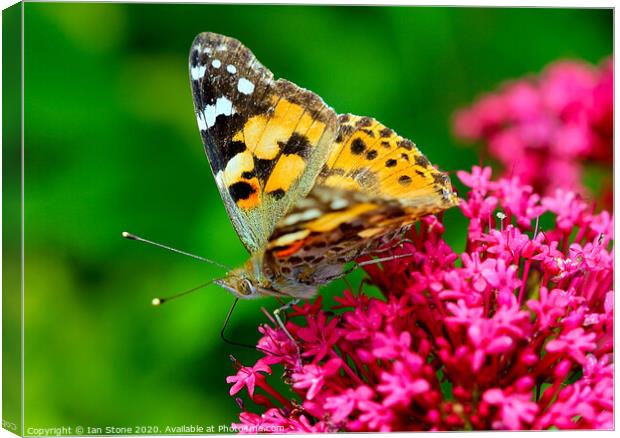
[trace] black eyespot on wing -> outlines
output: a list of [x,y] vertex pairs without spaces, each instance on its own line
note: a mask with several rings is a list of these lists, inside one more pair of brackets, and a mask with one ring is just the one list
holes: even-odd
[[276,163],[276,159],[261,159],[254,156],[254,166],[255,172],[261,182],[264,184],[271,174]]
[[397,160],[393,159],[389,159],[385,162],[385,166],[388,167],[393,167],[397,165]]
[[244,200],[250,198],[250,196],[256,192],[255,188],[247,182],[241,181],[242,182],[237,182],[228,187],[229,192],[233,200],[236,202],[240,200]]
[[390,137],[394,132],[392,129],[388,128],[385,128],[380,131],[380,136],[386,138],[386,137]]
[[399,183],[405,187],[411,184],[412,180],[408,175],[401,175],[398,180]]
[[369,117],[362,117],[357,121],[356,125],[358,128],[371,126],[372,124],[372,119]]
[[430,164],[429,160],[425,157],[421,155],[417,155],[415,158],[415,163],[420,166],[422,167],[426,167],[430,166]]
[[366,158],[367,160],[371,160],[375,159],[378,155],[377,151],[375,150],[371,150],[366,153]]
[[344,140],[349,138],[355,130],[355,129],[352,125],[341,124],[339,128],[338,133],[336,139],[336,143],[342,143],[343,141]]
[[411,150],[413,149],[415,145],[409,140],[408,140],[405,139],[398,142],[398,146],[407,150]]
[[366,148],[364,141],[359,138],[355,138],[352,142],[350,147],[353,154],[358,155],[364,152]]
[[271,196],[277,200],[281,199],[285,195],[285,191],[282,189],[276,189],[276,190],[266,193]]
[[368,135],[370,137],[374,138],[375,136],[375,132],[369,129],[361,129],[361,131]]
[[232,141],[222,145],[221,152],[224,163],[227,163],[234,157],[239,153],[246,151],[246,146],[243,142],[239,141]]
[[449,178],[445,174],[441,173],[433,173],[433,175],[432,176],[435,183],[435,184],[442,185],[446,185],[448,182]]
[[297,133],[293,133],[286,143],[279,142],[281,153],[287,155],[291,154],[295,154],[305,158],[307,157],[308,153],[311,149],[311,146],[307,137],[303,135]]

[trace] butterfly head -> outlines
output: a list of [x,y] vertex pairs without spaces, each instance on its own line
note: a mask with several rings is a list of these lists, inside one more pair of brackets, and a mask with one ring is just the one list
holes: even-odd
[[225,277],[221,279],[215,280],[215,283],[227,290],[238,298],[249,299],[272,295],[281,295],[273,290],[273,286],[271,282],[264,274],[262,270],[262,256],[256,255],[248,260],[243,266],[229,271]]
[[230,292],[238,298],[249,299],[258,297],[262,295],[260,286],[254,277],[243,268],[239,268],[229,272],[226,277],[215,281],[215,284],[217,284]]

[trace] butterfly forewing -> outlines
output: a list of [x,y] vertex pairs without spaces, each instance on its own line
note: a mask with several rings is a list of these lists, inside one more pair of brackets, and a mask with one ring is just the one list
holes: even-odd
[[310,190],[327,157],[328,150],[336,136],[337,116],[318,96],[285,80],[274,80],[271,72],[261,65],[251,51],[235,39],[211,33],[202,33],[195,39],[190,52],[190,73],[196,116],[207,155],[219,190],[235,229],[248,250],[253,254],[263,249],[276,224],[296,200],[304,197]]

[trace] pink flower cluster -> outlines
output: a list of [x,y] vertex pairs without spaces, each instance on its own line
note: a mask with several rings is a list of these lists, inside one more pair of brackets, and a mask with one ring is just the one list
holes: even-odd
[[[490,181],[491,169],[474,167],[471,173],[459,172],[458,176],[471,190],[459,208],[470,224],[464,251],[458,252],[443,241],[444,225],[434,216],[424,218],[393,254],[411,256],[365,267],[371,282],[384,294],[380,299],[359,291],[346,290],[328,310],[320,298],[294,308],[286,325],[295,342],[276,324],[262,325],[258,346],[263,355],[252,367],[236,363],[237,373],[227,379],[242,411],[237,429],[287,432],[530,429],[608,429],[613,427],[613,290],[613,218],[605,211],[597,214],[574,193],[560,190],[542,199],[515,178]],[[250,398],[244,402],[238,395],[244,390]]]
[[[599,68],[577,61],[562,61],[552,64],[538,77],[530,77],[504,84],[498,91],[483,96],[471,106],[456,112],[454,119],[454,128],[456,135],[464,140],[482,142],[487,148],[490,155],[502,164],[506,175],[518,176],[522,182],[532,186],[537,193],[552,194],[558,188],[569,189],[584,194],[588,193],[582,184],[583,161],[605,165],[610,169],[612,164],[613,144],[613,62],[608,58]],[[611,175],[607,175],[608,179],[603,182],[611,192]]]

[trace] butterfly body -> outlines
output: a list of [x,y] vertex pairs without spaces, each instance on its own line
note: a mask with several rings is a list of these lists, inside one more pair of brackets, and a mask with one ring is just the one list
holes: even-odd
[[458,203],[448,177],[434,168],[413,143],[371,118],[347,114],[338,115],[315,94],[283,79],[274,80],[273,76],[238,40],[213,33],[204,33],[197,36],[190,51],[190,76],[198,125],[215,180],[234,227],[251,256],[247,263],[216,282],[239,297],[273,296],[307,298],[316,294],[318,287],[342,275],[344,266],[395,238],[422,216],[439,212]]

